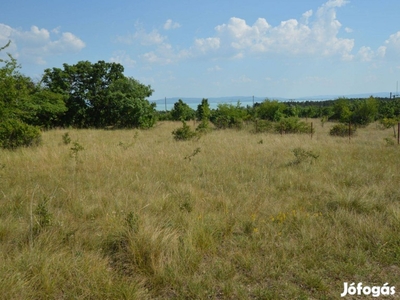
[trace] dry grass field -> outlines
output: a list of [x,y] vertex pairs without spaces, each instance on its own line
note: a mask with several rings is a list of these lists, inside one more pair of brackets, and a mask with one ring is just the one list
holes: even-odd
[[[55,130],[44,132],[42,146],[11,151],[0,150],[0,294],[2,299],[339,299],[345,282],[374,286],[396,286],[396,295],[387,298],[397,298],[400,292],[400,145],[390,145],[393,129],[381,130],[374,124],[359,130],[352,139],[329,136],[330,122],[321,127],[318,120],[313,120],[316,131],[312,139],[307,135],[252,134],[249,129],[212,131],[198,140],[177,142],[170,133],[182,123],[160,122],[152,130]],[[72,142],[66,146],[62,137],[68,132]],[[302,154],[296,158],[293,151],[297,147]]]

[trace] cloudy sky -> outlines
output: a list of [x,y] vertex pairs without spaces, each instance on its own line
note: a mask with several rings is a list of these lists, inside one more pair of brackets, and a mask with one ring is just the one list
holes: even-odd
[[14,0],[2,3],[0,13],[0,47],[11,40],[13,44],[6,50],[19,60],[24,74],[38,80],[45,68],[62,67],[63,63],[74,64],[81,60],[117,62],[125,66],[125,75],[131,76],[145,84],[150,84],[155,91],[150,99],[154,100],[166,97],[211,97],[234,96],[282,97],[293,98],[307,96],[386,92],[396,92],[396,82],[400,80],[400,0],[278,0],[248,0],[244,1],[230,0],[151,0],[141,1],[113,0],[28,1]]

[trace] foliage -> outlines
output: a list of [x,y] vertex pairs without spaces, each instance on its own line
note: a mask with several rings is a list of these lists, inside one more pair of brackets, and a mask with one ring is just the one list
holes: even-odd
[[280,121],[284,116],[284,112],[286,108],[286,105],[276,100],[269,100],[267,99],[261,103],[257,108],[256,111],[257,117],[258,117],[265,120],[274,121]]
[[350,131],[349,129],[349,125],[347,124],[337,124],[333,126],[330,131],[330,135],[335,136],[342,136],[340,137],[353,136],[356,132],[356,127],[354,126],[350,126]]
[[370,98],[360,101],[353,103],[354,107],[354,109],[350,118],[352,123],[355,124],[362,126],[366,126],[371,123],[376,119],[378,112],[378,103],[375,98],[371,96]]
[[62,135],[62,139],[64,144],[67,145],[71,143],[71,139],[68,132],[66,132],[66,133]]
[[192,139],[197,136],[196,132],[195,132],[187,125],[185,121],[182,121],[182,127],[179,128],[174,130],[172,133],[174,137],[175,140],[179,141],[183,141]]
[[337,120],[341,122],[346,123],[350,122],[351,118],[351,113],[349,100],[345,98],[339,98],[339,99],[335,101],[332,110],[333,108],[333,114],[330,119]]
[[0,147],[7,149],[15,149],[19,147],[38,146],[41,142],[41,134],[40,130],[36,127],[22,122],[22,121],[15,119],[7,119],[0,122]]
[[42,230],[51,225],[52,219],[52,215],[49,211],[48,206],[48,199],[44,197],[38,204],[34,212],[35,217],[35,221],[36,221],[33,227],[33,231],[35,234],[39,234]]
[[240,129],[243,127],[243,123],[247,116],[247,111],[240,106],[240,102],[238,102],[236,106],[231,104],[223,103],[225,104],[218,104],[217,108],[211,116],[211,122],[215,125],[217,129],[224,129],[231,128]]
[[189,163],[191,160],[191,159],[199,153],[200,153],[200,147],[197,147],[191,154],[184,157],[184,159],[188,159]]
[[203,98],[201,102],[202,103],[198,105],[196,112],[197,119],[201,121],[208,120],[209,120],[211,115],[211,111],[209,106],[208,99]]
[[252,131],[252,132],[257,133],[268,132],[273,131],[274,125],[274,124],[272,121],[256,119],[253,123],[254,127],[254,128]]
[[384,119],[380,119],[379,122],[385,129],[392,127],[393,131],[393,136],[396,137],[396,130],[395,126],[398,124],[399,120],[400,119],[394,118],[382,118]]
[[172,108],[171,113],[172,120],[179,121],[187,121],[193,119],[195,115],[195,111],[180,99],[174,104],[173,110]]
[[63,95],[55,93],[49,90],[39,88],[35,88],[38,90],[31,94],[28,101],[24,101],[21,105],[21,109],[27,113],[21,114],[21,119],[27,123],[32,125],[41,126],[45,128],[53,128],[57,126],[62,126],[62,118],[63,114],[67,111],[65,104]]
[[63,64],[63,69],[58,68],[46,69],[42,81],[45,87],[51,91],[65,96],[65,101],[67,110],[63,117],[63,126],[88,127],[95,127],[99,128],[107,126],[136,127],[148,128],[153,126],[155,121],[155,105],[150,104],[145,98],[151,96],[153,91],[150,86],[146,86],[140,83],[136,80],[123,75],[124,67],[117,63],[107,63],[103,61],[99,61],[93,64],[87,61],[81,61],[74,65]]
[[303,121],[296,117],[287,117],[289,118],[284,118],[275,124],[275,131],[279,133],[286,133],[284,134],[293,133],[311,133],[311,125]]
[[78,154],[79,152],[84,150],[84,147],[82,145],[75,141],[74,143],[73,141],[73,147],[70,148],[71,152],[71,156],[75,158],[76,159],[78,158]]
[[294,148],[292,151],[295,157],[295,159],[288,164],[289,166],[292,165],[297,165],[304,162],[309,161],[309,163],[313,163],[319,156],[319,155],[312,152],[313,151],[308,151],[300,147],[296,147],[298,148]]
[[104,116],[108,123],[118,127],[131,128],[138,128],[147,129],[153,127],[156,121],[155,103],[151,103],[147,100],[144,99],[151,95],[152,91],[149,86],[145,86],[134,79],[125,77],[117,80],[110,85],[108,98],[109,102],[110,112],[108,116]]

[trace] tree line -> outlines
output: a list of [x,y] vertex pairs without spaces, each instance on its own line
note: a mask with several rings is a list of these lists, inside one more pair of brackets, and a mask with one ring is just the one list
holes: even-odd
[[[124,67],[118,63],[80,61],[74,65],[64,64],[62,68],[46,69],[39,83],[20,73],[20,66],[15,58],[8,54],[8,58],[0,60],[0,147],[7,148],[15,148],[19,146],[27,146],[40,143],[40,129],[48,129],[58,127],[93,128],[104,128],[110,126],[118,128],[151,128],[156,122],[156,115],[155,104],[150,103],[146,98],[152,96],[153,90],[150,85],[144,85],[135,79],[124,75]],[[0,52],[9,46],[10,42],[0,49]]]
[[[217,129],[232,128],[241,128],[244,122],[257,122],[257,130],[272,125],[265,122],[275,122],[280,130],[290,130],[291,126],[298,126],[300,118],[321,118],[321,122],[333,120],[343,123],[349,123],[359,126],[365,126],[379,119],[385,127],[393,126],[400,118],[400,99],[375,98],[361,99],[350,99],[342,98],[327,101],[285,102],[267,99],[260,103],[244,107],[239,102],[235,105],[231,104],[219,104],[216,109],[210,109],[207,98],[203,100],[196,110],[181,100],[177,101],[171,111],[156,111],[156,105],[146,100],[154,92],[150,85],[143,84],[133,78],[124,75],[124,67],[118,63],[80,61],[74,65],[64,64],[62,68],[45,69],[40,81],[36,82],[21,73],[18,61],[9,54],[6,59],[0,59],[0,148],[16,148],[40,143],[40,130],[58,127],[91,128],[140,128],[147,129],[153,127],[157,120],[177,120],[182,121],[199,120],[203,129],[208,127],[210,121]],[[0,50],[8,48],[9,43]]]

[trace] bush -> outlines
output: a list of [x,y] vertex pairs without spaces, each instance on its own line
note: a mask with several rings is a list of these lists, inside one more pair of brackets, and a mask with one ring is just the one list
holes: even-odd
[[240,102],[238,102],[236,106],[231,104],[224,103],[222,104],[218,104],[217,108],[214,112],[211,117],[211,121],[217,129],[225,129],[229,128],[242,129],[243,123],[247,116],[247,111],[240,106]]
[[36,146],[41,143],[41,133],[39,128],[24,123],[18,120],[14,119],[10,119],[0,122],[0,147],[7,149],[15,149],[19,147],[23,147]]
[[185,121],[182,121],[182,127],[175,130],[172,133],[174,137],[174,139],[178,141],[189,140],[197,136],[196,132],[195,132],[187,125]]
[[299,118],[293,117],[288,117],[290,118],[285,118],[280,120],[276,125],[275,127],[275,131],[279,133],[286,133],[284,134],[291,133],[311,133],[311,125],[307,123],[302,121],[301,122]]
[[273,128],[273,124],[271,121],[265,120],[256,119],[253,124],[254,124],[254,127],[252,131],[254,133],[270,132]]
[[[339,136],[344,137],[349,136],[349,125],[343,124],[337,124],[333,126],[330,131],[330,135],[335,136]],[[350,136],[352,136],[355,134],[356,130],[357,129],[353,126],[354,127],[350,127]]]

